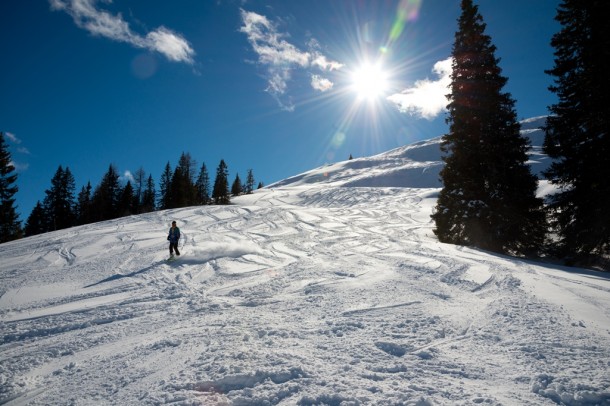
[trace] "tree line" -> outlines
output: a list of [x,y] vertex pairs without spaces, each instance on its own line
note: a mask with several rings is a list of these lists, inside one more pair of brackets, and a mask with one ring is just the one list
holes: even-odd
[[[544,72],[553,77],[554,84],[548,89],[558,96],[558,102],[548,107],[550,114],[543,129],[545,133],[544,152],[555,161],[543,174],[558,190],[544,201],[536,195],[538,182],[528,166],[529,141],[521,135],[513,97],[504,88],[508,80],[502,73],[491,37],[485,33],[486,25],[473,0],[461,0],[461,10],[452,50],[452,67],[447,120],[449,131],[442,138],[441,148],[445,165],[440,173],[442,185],[432,217],[435,224],[434,233],[441,242],[476,247],[495,252],[527,257],[551,256],[564,259],[565,263],[609,269],[610,253],[610,105],[605,101],[610,89],[605,63],[610,53],[610,27],[605,18],[607,6],[603,0],[561,0],[555,18],[562,27],[552,38],[551,45],[554,49],[554,66]],[[68,170],[60,167],[43,203],[37,206],[46,228],[63,226],[60,221],[100,220],[133,212],[178,207],[188,204],[227,204],[229,200],[226,166],[222,161],[218,168],[212,194],[209,198],[206,172],[202,166],[197,182],[193,182],[192,160],[185,154],[174,172],[168,165],[162,176],[157,207],[151,197],[155,195],[152,179],[136,176],[135,187],[118,187],[118,177],[112,167],[92,194],[89,185],[80,192],[75,207],[69,204],[73,181]],[[20,237],[20,224],[14,208],[15,174],[1,136],[0,139],[0,215],[2,219],[2,242]],[[230,193],[239,195],[241,182],[237,176]],[[246,183],[246,194],[253,183],[249,173]]]
[[[199,205],[220,204],[230,204],[230,197],[253,193],[255,182],[253,172],[250,168],[244,184],[237,173],[229,191],[228,167],[224,160],[220,160],[213,185],[205,163],[198,168],[196,162],[189,153],[182,153],[174,170],[168,161],[162,173],[158,192],[152,175],[147,175],[143,168],[138,169],[133,177],[123,182],[115,166],[111,164],[95,189],[89,182],[76,193],[75,179],[69,167],[64,168],[60,165],[51,180],[51,186],[46,190],[43,201],[38,201],[27,219],[23,230],[18,219],[7,215],[7,225],[4,236],[10,235],[8,240],[100,221],[108,220],[130,215],[168,209]],[[1,159],[5,155],[10,163],[10,157],[4,145],[4,135],[0,132]],[[14,183],[17,175],[13,174],[0,185]],[[8,193],[17,193],[17,187],[13,185],[9,191],[6,187]],[[10,166],[2,163],[2,167],[8,170]],[[258,183],[258,188],[263,187],[262,183]],[[16,212],[12,209],[12,214],[16,217]]]

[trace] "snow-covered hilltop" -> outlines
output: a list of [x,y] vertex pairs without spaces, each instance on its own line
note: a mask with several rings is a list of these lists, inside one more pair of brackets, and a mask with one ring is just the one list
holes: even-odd
[[[418,142],[377,155],[369,157],[357,158],[320,167],[275,183],[268,187],[277,187],[292,186],[316,183],[326,183],[334,186],[353,187],[393,187],[416,188],[438,188],[442,186],[439,177],[439,173],[443,165],[440,148],[441,136],[427,140]],[[544,124],[546,117],[542,116],[521,121],[523,135],[530,139],[531,146],[529,163],[533,173],[543,180],[541,172],[547,168],[551,161],[542,151],[542,146],[544,139],[544,134],[540,127]]]
[[[0,245],[0,403],[11,405],[422,405],[496,404],[511,405],[610,405],[610,281],[607,274],[511,258],[468,248],[441,244],[433,236],[430,215],[439,186],[440,154],[438,138],[366,158],[359,158],[319,168],[234,199],[231,206],[204,206],[157,212],[63,230]],[[183,233],[182,258],[169,264],[166,236],[171,220],[176,220]],[[545,156],[532,154],[532,165],[545,165]]]

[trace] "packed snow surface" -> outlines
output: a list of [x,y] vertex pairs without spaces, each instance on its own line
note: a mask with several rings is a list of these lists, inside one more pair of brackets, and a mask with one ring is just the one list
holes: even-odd
[[[438,173],[441,167],[438,138],[377,155],[325,166],[233,199],[231,206],[204,206],[156,212],[62,230],[0,245],[0,403],[10,405],[467,405],[610,405],[610,283],[609,274],[499,255],[475,249],[438,243],[430,217],[439,190]],[[180,258],[168,263],[167,230],[174,219],[183,233]],[[547,163],[532,151],[532,165]]]

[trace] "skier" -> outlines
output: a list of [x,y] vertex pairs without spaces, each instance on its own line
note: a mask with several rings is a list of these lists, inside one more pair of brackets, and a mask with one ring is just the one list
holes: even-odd
[[172,221],[172,225],[170,229],[169,230],[169,234],[167,238],[168,241],[170,242],[169,247],[170,254],[170,258],[174,258],[174,249],[177,256],[180,256],[180,253],[178,249],[178,242],[180,238],[180,230],[176,225],[176,221]]

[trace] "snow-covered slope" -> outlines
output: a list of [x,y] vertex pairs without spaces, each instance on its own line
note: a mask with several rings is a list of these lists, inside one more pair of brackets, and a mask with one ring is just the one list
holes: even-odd
[[[443,166],[441,158],[442,154],[440,149],[441,136],[405,146],[374,156],[353,159],[323,166],[269,185],[269,187],[281,187],[291,185],[299,185],[317,183],[326,183],[334,186],[353,187],[396,187],[419,188],[437,188],[442,186],[439,177],[439,173]],[[544,134],[540,127],[545,123],[545,117],[535,117],[521,122],[523,135],[529,138],[531,145],[529,162],[532,172],[542,180],[542,171],[547,168],[551,161],[542,151],[542,144],[544,140]]]
[[[608,405],[610,400],[610,281],[607,274],[511,258],[464,247],[441,244],[433,237],[430,215],[439,185],[428,172],[439,172],[438,140],[431,140],[375,156],[325,166],[233,200],[233,205],[196,207],[145,214],[63,230],[0,245],[0,403],[11,405],[352,405]],[[182,258],[168,264],[166,234],[172,219],[177,221],[183,232]]]

